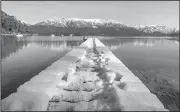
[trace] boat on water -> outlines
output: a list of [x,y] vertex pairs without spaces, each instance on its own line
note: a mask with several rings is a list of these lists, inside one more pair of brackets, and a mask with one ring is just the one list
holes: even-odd
[[22,34],[18,34],[17,33],[16,37],[20,38],[24,36]]

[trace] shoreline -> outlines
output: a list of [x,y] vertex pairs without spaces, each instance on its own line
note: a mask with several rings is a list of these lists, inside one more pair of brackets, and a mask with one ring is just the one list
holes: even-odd
[[[106,37],[104,38],[109,37],[115,37],[128,38],[145,38],[143,37],[148,38],[178,38],[180,37],[168,36],[86,36],[89,37]],[[1,32],[1,36],[15,36],[18,34],[2,34]],[[65,37],[84,37],[82,36],[62,36]],[[28,36],[32,36],[34,35],[28,34],[23,34],[22,35]],[[48,37],[48,35],[45,36],[41,35],[37,35],[40,37]],[[54,36],[57,37],[63,37],[61,36]],[[49,34],[49,36],[50,36],[50,35]]]

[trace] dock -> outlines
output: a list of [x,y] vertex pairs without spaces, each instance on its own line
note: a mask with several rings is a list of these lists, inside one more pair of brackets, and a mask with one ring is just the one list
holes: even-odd
[[7,97],[3,99],[1,105],[2,111],[108,111],[168,111],[156,96],[142,83],[140,79],[131,72],[98,38],[89,38],[79,46],[68,53],[63,57],[58,60],[25,83],[17,88],[17,92],[11,94]]

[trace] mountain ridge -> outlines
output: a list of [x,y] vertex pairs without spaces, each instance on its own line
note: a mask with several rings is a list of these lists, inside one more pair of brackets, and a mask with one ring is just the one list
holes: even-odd
[[[106,20],[100,19],[89,19],[71,18],[62,18],[56,17],[51,19],[50,19],[34,24],[35,27],[42,27],[40,28],[47,27],[45,28],[50,27],[53,29],[53,27],[55,27],[60,30],[60,28],[63,29],[73,28],[77,30],[83,28],[87,29],[88,31],[85,32],[89,32],[92,34],[92,33],[95,35],[100,35],[117,36],[149,36],[163,36],[171,34],[175,34],[179,32],[179,30],[175,29],[166,28],[165,26],[154,25],[150,25],[146,26],[138,25],[133,26],[127,25],[124,24],[119,21],[110,19]],[[72,31],[68,32],[74,34],[74,32]],[[93,29],[96,29],[96,31],[92,32]],[[77,31],[77,32],[82,33],[81,31]],[[52,31],[51,33],[57,33]],[[61,31],[60,34],[63,34]],[[59,35],[58,33],[57,35]],[[110,31],[107,31],[108,30]]]
[[55,17],[51,19],[45,20],[32,25],[33,24],[28,24],[25,20],[21,21],[14,17],[7,14],[1,10],[1,24],[2,28],[1,33],[10,33],[14,32],[19,33],[32,33],[30,34],[36,33],[40,35],[49,35],[53,34],[58,35],[69,35],[71,34],[79,36],[84,35],[89,35],[116,36],[172,36],[179,36],[179,30],[175,29],[167,28],[165,26],[153,25],[147,25],[149,26],[141,25],[137,25],[133,26],[127,25],[124,24],[119,21],[110,19],[105,20],[103,19],[90,19],[70,18],[63,18]]
[[[76,21],[76,26],[75,27],[82,27],[84,26],[79,26],[77,22],[86,23],[87,27],[86,25],[87,28],[89,24],[90,25],[95,28],[100,24],[104,26],[105,27],[110,27],[108,26],[109,24],[114,25],[118,25],[126,27],[130,27],[135,28],[140,30],[144,29],[143,30],[147,29],[146,30],[145,32],[151,32],[151,33],[156,31],[160,31],[165,33],[169,33],[173,31],[179,31],[175,28],[166,28],[165,26],[155,25],[136,25],[134,26],[126,25],[116,20],[109,19],[105,20],[101,19],[88,19],[72,18],[60,18],[56,17],[56,18],[46,20],[35,24],[36,25],[52,25],[60,27],[67,27],[70,25],[67,23],[72,22],[74,22],[75,23]],[[146,31],[149,30],[151,31]],[[155,31],[152,31],[153,30]]]

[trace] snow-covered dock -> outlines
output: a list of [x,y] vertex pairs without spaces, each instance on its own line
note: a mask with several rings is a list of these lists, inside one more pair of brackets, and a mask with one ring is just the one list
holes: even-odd
[[142,83],[140,79],[133,74],[103,43],[97,38],[90,38],[57,61],[24,84],[17,88],[17,92],[10,95],[6,98],[2,100],[2,110],[21,111],[100,111],[107,110],[111,111],[115,110],[122,111],[162,111],[167,111],[157,97],[149,91],[149,89]]

